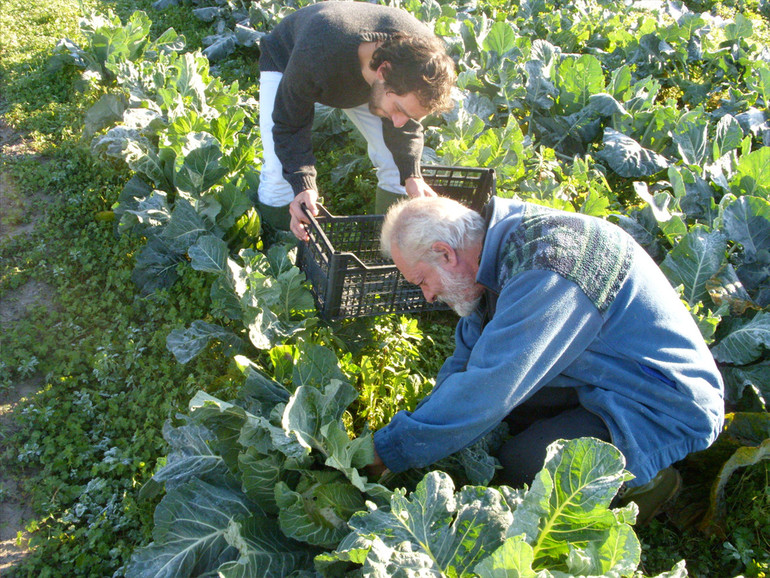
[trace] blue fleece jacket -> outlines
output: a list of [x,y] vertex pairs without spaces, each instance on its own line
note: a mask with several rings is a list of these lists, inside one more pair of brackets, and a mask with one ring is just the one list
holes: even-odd
[[620,228],[600,219],[550,209],[514,200],[494,198],[487,209],[489,224],[481,255],[477,281],[486,288],[488,309],[461,319],[457,327],[455,351],[440,369],[433,391],[412,411],[401,411],[373,437],[377,451],[388,468],[396,473],[412,467],[423,467],[464,448],[494,428],[514,408],[543,387],[575,387],[582,406],[604,419],[615,445],[624,453],[628,469],[637,477],[630,485],[645,484],[661,469],[691,453],[706,448],[716,439],[724,420],[723,383],[715,362],[695,323],[662,272],[642,248]]

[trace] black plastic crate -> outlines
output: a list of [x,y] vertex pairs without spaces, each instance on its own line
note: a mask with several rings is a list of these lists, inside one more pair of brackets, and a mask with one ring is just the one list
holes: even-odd
[[[298,265],[308,278],[320,315],[328,320],[396,313],[444,310],[448,307],[441,302],[427,303],[419,287],[406,281],[391,260],[385,258],[380,254],[379,239],[384,215],[335,216],[319,205],[319,216],[310,218],[308,229],[309,240],[299,244]],[[493,169],[434,166],[421,167],[423,177],[438,193],[455,199],[479,211],[494,193],[495,174]]]
[[421,167],[423,179],[439,194],[454,199],[477,211],[481,210],[495,192],[496,184],[496,174],[494,169],[484,168],[475,168],[432,165]]

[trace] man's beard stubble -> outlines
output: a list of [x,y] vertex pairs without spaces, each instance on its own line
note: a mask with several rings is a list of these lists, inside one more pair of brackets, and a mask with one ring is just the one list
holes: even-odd
[[384,81],[379,80],[375,80],[371,87],[368,105],[369,111],[376,116],[383,117],[383,112],[381,107],[383,99],[386,93]]

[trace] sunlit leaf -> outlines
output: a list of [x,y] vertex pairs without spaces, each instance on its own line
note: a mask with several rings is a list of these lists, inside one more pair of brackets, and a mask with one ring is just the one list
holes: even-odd
[[726,237],[720,232],[710,232],[697,226],[691,230],[668,254],[660,266],[673,286],[684,285],[685,289],[684,298],[692,306],[708,297],[707,283],[720,269],[725,259]]
[[734,329],[712,348],[712,353],[718,361],[740,365],[748,364],[758,359],[762,354],[764,350],[770,349],[770,313],[764,312],[759,312],[751,320],[740,325]]
[[233,525],[250,517],[253,505],[245,496],[222,487],[209,484],[194,478],[189,482],[167,493],[156,509],[154,517],[153,543],[135,551],[125,570],[125,576],[132,578],[151,576],[158,578],[174,578],[198,575],[238,557],[238,550],[229,543],[226,536],[233,531]]
[[643,147],[633,139],[611,128],[605,128],[604,135],[604,148],[597,152],[597,156],[604,161],[617,173],[623,177],[639,178],[652,175],[667,168],[669,163],[663,156]]

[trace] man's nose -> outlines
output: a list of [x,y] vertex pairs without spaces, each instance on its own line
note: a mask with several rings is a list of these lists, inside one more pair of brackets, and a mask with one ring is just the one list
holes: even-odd
[[428,303],[432,303],[434,302],[436,298],[436,293],[425,287],[422,287],[422,291],[425,299]]
[[404,126],[409,120],[409,116],[402,113],[398,112],[391,115],[391,120],[396,128],[400,128]]

